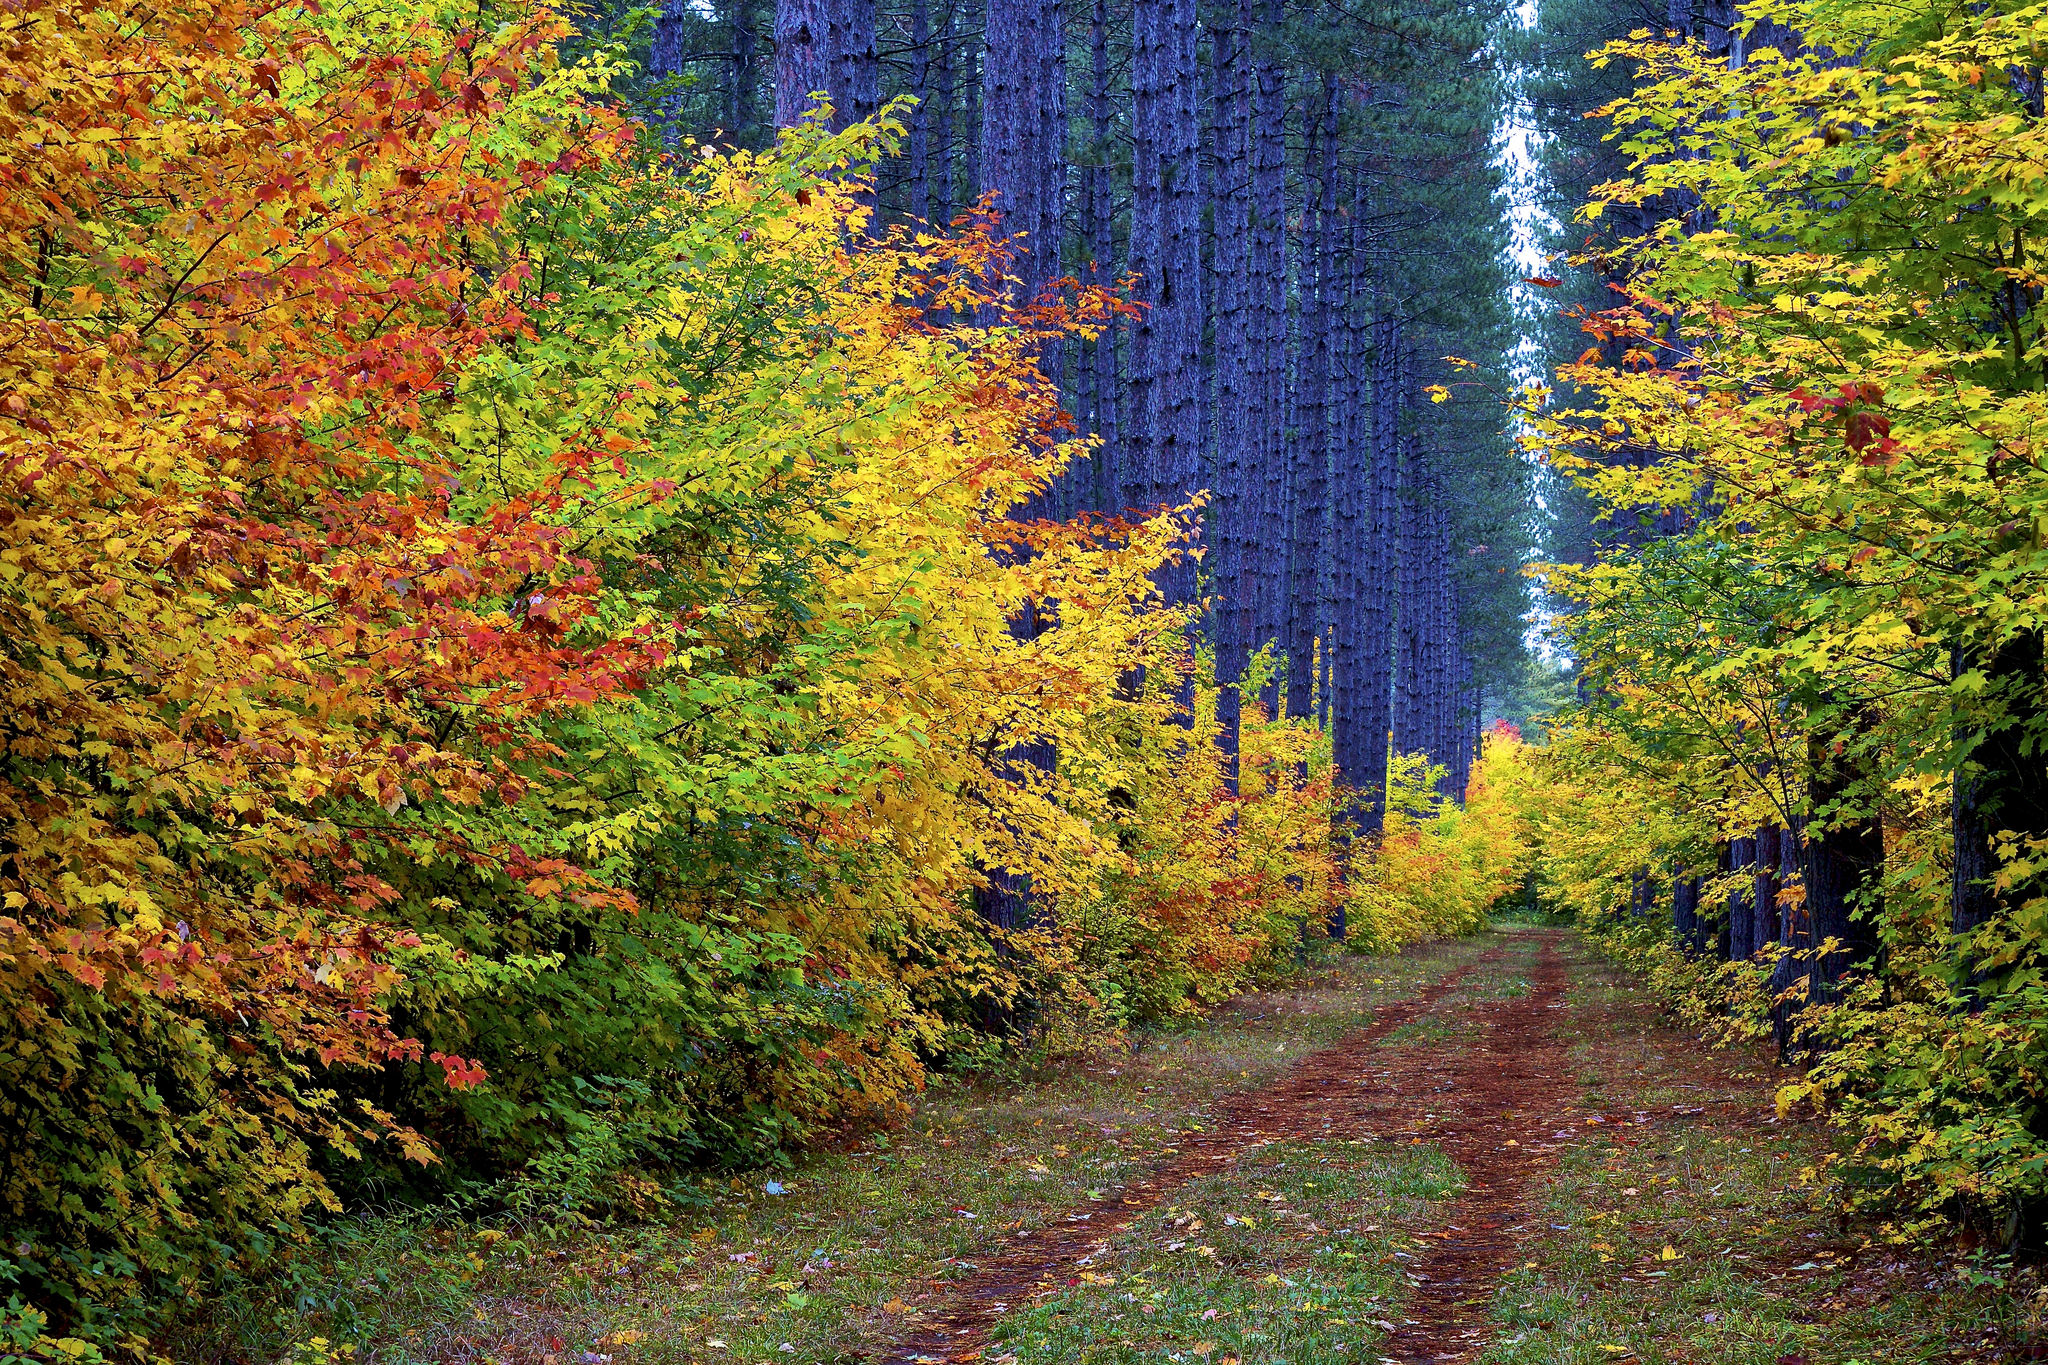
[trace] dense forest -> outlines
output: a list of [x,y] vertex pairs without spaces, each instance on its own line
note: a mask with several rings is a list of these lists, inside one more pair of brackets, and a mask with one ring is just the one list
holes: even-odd
[[0,24],[0,187],[0,733],[0,1362],[135,1353],[374,1210],[584,1225],[674,1210],[697,1182],[904,1122],[934,1080],[1054,1074],[1194,1022],[1239,994],[1480,930],[1499,912],[1567,919],[1699,1034],[1779,1060],[1778,1106],[1837,1126],[1812,1180],[1881,1240],[1952,1231],[2037,1251],[2048,1183],[2041,873],[2048,864],[2041,413],[2042,9],[2018,4],[1697,3],[1266,0],[668,0],[661,7],[22,0]]

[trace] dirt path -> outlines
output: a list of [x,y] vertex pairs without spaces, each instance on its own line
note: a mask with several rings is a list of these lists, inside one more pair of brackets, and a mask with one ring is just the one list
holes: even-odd
[[[1437,1144],[1455,1160],[1470,1182],[1427,1252],[1408,1264],[1411,1289],[1402,1326],[1377,1349],[1384,1358],[1414,1365],[1466,1360],[1485,1344],[1486,1311],[1495,1279],[1514,1263],[1524,1193],[1560,1145],[1574,1138],[1567,1051],[1556,1030],[1567,978],[1555,934],[1542,938],[1528,991],[1518,997],[1474,1002],[1469,1032],[1444,1045],[1381,1046],[1393,1030],[1430,1014],[1479,967],[1503,956],[1498,949],[1384,1011],[1368,1026],[1305,1058],[1272,1086],[1226,1098],[1212,1131],[1189,1135],[1178,1157],[1121,1190],[1122,1217],[1111,1223],[1055,1221],[1017,1246],[979,1262],[979,1273],[913,1337],[898,1342],[887,1358],[911,1363],[975,1359],[993,1326],[1010,1307],[1056,1290],[1142,1215],[1189,1181],[1278,1139],[1370,1139]],[[1074,1213],[1102,1213],[1099,1204]]]
[[1346,1138],[1361,1135],[1379,1097],[1358,1083],[1385,1059],[1378,1045],[1394,1030],[1425,1015],[1481,965],[1503,956],[1499,948],[1439,979],[1413,997],[1384,1008],[1369,1025],[1291,1066],[1272,1086],[1227,1097],[1217,1105],[1216,1121],[1208,1131],[1186,1133],[1177,1157],[1120,1188],[1120,1214],[1103,1223],[1093,1221],[1106,1213],[1101,1205],[1084,1205],[1020,1240],[1019,1246],[979,1260],[977,1274],[915,1334],[896,1343],[885,1359],[915,1364],[976,1358],[994,1324],[1013,1306],[1055,1289],[1107,1247],[1111,1239],[1176,1190],[1223,1164],[1280,1139]]
[[1525,1195],[1533,1179],[1551,1164],[1556,1147],[1575,1138],[1569,1059],[1556,1025],[1567,978],[1554,939],[1544,941],[1527,994],[1480,1007],[1478,1035],[1443,1047],[1403,1049],[1375,1073],[1369,1119],[1384,1137],[1408,1137],[1437,1145],[1457,1163],[1469,1181],[1466,1192],[1449,1210],[1445,1228],[1430,1237],[1435,1246],[1410,1271],[1412,1290],[1402,1310],[1408,1320],[1377,1348],[1382,1357],[1409,1365],[1465,1360],[1485,1346],[1493,1284],[1516,1260],[1516,1228],[1523,1220]]

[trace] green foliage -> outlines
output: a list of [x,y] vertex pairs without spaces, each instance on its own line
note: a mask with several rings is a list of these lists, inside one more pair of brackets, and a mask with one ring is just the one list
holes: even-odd
[[[1955,829],[1987,767],[2038,764],[2045,681],[2032,666],[2005,676],[1984,662],[2048,621],[2038,440],[2044,414],[2042,275],[2028,244],[2048,225],[2048,182],[2038,162],[2042,8],[2015,2],[1960,15],[1941,5],[1821,1],[1750,6],[1713,46],[1675,33],[1617,32],[1583,73],[1552,66],[1548,89],[1598,96],[1606,147],[1561,143],[1552,159],[1558,183],[1582,187],[1583,278],[1613,287],[1575,315],[1585,348],[1529,406],[1533,439],[1615,525],[1595,562],[1552,567],[1549,581],[1571,604],[1561,632],[1583,667],[1584,700],[1562,718],[1547,771],[1557,790],[1539,830],[1545,891],[1601,930],[1695,1019],[1752,1038],[1772,1011],[1811,1069],[1782,1099],[1821,1107],[1854,1134],[1853,1148],[1831,1165],[1852,1204],[1899,1238],[1957,1219],[2010,1231],[2047,1198],[2040,1125],[2043,916],[2034,829],[1999,831],[1983,926],[1958,913]],[[1643,917],[1674,878],[1703,876],[1710,920],[1736,883],[1712,878],[1716,848],[1768,824],[1820,836],[1849,825],[1882,831],[1883,863],[1857,897],[1851,922],[1877,949],[1838,985],[1827,944],[1813,944],[1797,877],[1782,900],[1795,950],[1724,968],[1682,958],[1665,922]]]

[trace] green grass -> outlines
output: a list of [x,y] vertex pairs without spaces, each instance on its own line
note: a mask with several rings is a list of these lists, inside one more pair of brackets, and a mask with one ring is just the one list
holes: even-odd
[[279,1360],[292,1342],[319,1336],[356,1347],[358,1365],[451,1360],[576,1363],[587,1350],[625,1362],[828,1362],[846,1359],[911,1329],[977,1253],[1099,1201],[1205,1121],[1218,1095],[1264,1084],[1300,1058],[1369,1020],[1373,1008],[1408,996],[1489,946],[1480,941],[1443,945],[1396,959],[1334,958],[1290,984],[1231,1003],[1197,1025],[1140,1036],[1133,1047],[1040,1079],[996,1078],[936,1086],[901,1127],[801,1161],[793,1171],[701,1179],[678,1204],[638,1220],[591,1226],[567,1219],[515,1223],[418,1216],[352,1219],[288,1274],[230,1292],[165,1345],[177,1361]]
[[[1497,1341],[1480,1359],[1488,1365],[1589,1365],[1620,1362],[1773,1365],[1787,1357],[1819,1365],[1949,1361],[2013,1325],[2010,1297],[1959,1283],[1956,1266],[1882,1247],[1864,1249],[1861,1235],[1835,1218],[1825,1192],[1802,1178],[1834,1136],[1810,1125],[1776,1122],[1767,1107],[1772,1078],[1759,1067],[1733,1077],[1699,1065],[1699,1045],[1669,1032],[1644,1032],[1640,997],[1607,972],[1577,969],[1560,1025],[1570,1030],[1587,1108],[1620,1120],[1648,1114],[1653,1121],[1608,1129],[1619,1141],[1593,1140],[1560,1153],[1560,1164],[1526,1221],[1524,1267],[1507,1275],[1494,1298]],[[1731,1096],[1746,1102],[1733,1110],[1714,1103]]]
[[[622,1365],[848,1365],[930,1322],[976,1259],[1084,1209],[1123,1221],[1118,1189],[1209,1123],[1218,1096],[1260,1086],[1397,1000],[1498,948],[1431,1009],[1382,1040],[1387,1047],[1455,1048],[1494,1003],[1527,994],[1538,934],[1506,925],[1483,937],[1397,959],[1336,958],[1302,979],[1042,1079],[990,1077],[936,1088],[903,1125],[777,1173],[700,1179],[670,1209],[603,1226],[562,1219],[517,1224],[415,1216],[350,1220],[288,1276],[241,1288],[159,1348],[176,1361],[280,1361],[316,1335],[355,1348],[357,1365],[438,1361],[491,1365],[583,1365],[586,1351]],[[1575,961],[1565,1009],[1547,1012],[1567,1035],[1582,1109],[1617,1121],[1559,1155],[1518,1232],[1515,1265],[1494,1292],[1488,1365],[1780,1365],[1857,1365],[2001,1358],[1981,1342],[2023,1331],[2016,1295],[1966,1283],[1960,1261],[1862,1245],[1801,1175],[1833,1139],[1824,1128],[1768,1121],[1773,1070],[1751,1058],[1746,1077],[1703,1062],[1698,1043],[1653,1026],[1641,995],[1609,971]],[[1313,1365],[1375,1361],[1390,1324],[1398,1324],[1408,1276],[1465,1178],[1434,1147],[1332,1140],[1268,1145],[1170,1194],[1046,1298],[1016,1305],[985,1354],[994,1365]]]
[[1190,1184],[1166,1207],[1141,1220],[1068,1289],[1007,1319],[997,1332],[998,1345],[1019,1362],[1086,1361],[1109,1365],[1200,1360],[1258,1365],[1310,1365],[1375,1359],[1371,1349],[1397,1318],[1405,1283],[1401,1267],[1415,1232],[1435,1226],[1431,1209],[1463,1188],[1456,1168],[1435,1148],[1351,1143],[1276,1143],[1224,1173]]

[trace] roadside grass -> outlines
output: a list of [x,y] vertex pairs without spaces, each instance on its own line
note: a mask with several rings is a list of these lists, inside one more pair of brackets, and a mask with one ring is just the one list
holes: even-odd
[[2018,1307],[2011,1296],[1969,1282],[1966,1265],[1927,1252],[1872,1246],[1833,1212],[1826,1194],[1801,1180],[1835,1136],[1815,1125],[1771,1117],[1772,1067],[1734,1053],[1706,1059],[1704,1045],[1658,1026],[1644,996],[1608,969],[1574,964],[1565,1017],[1587,1111],[1609,1121],[1559,1153],[1559,1166],[1537,1190],[1525,1227],[1521,1266],[1503,1279],[1492,1306],[1500,1335],[1480,1359],[1488,1365],[1866,1365],[2006,1358],[1995,1343],[2009,1334]]
[[325,1337],[332,1351],[353,1347],[356,1364],[603,1365],[595,1359],[735,1365],[844,1361],[913,1330],[977,1255],[1113,1196],[1128,1179],[1174,1150],[1179,1134],[1200,1128],[1219,1095],[1262,1086],[1304,1055],[1367,1023],[1374,1009],[1407,997],[1493,946],[1483,938],[1432,946],[1398,958],[1329,957],[1284,986],[1241,998],[1181,1027],[1138,1034],[1131,1047],[1035,1077],[989,1075],[935,1086],[897,1128],[871,1131],[843,1150],[809,1155],[790,1170],[705,1178],[677,1189],[669,1206],[597,1223],[571,1214],[521,1220],[412,1213],[347,1219],[282,1274],[234,1288],[158,1344],[179,1362],[272,1362],[291,1356],[294,1343]]
[[1221,1365],[1309,1365],[1376,1360],[1374,1345],[1393,1327],[1406,1284],[1400,1261],[1414,1258],[1418,1231],[1435,1225],[1429,1210],[1461,1192],[1463,1183],[1454,1165],[1436,1148],[1365,1142],[1279,1142],[1179,1191],[1169,1207],[1151,1211],[1058,1294],[1007,1317],[995,1333],[994,1360],[1091,1362],[1100,1365],[1158,1361]]
[[[1391,1049],[1420,1044],[1439,1044],[1453,1039],[1459,1033],[1451,1024],[1434,1012],[1406,1022],[1388,1031],[1379,1041],[1379,1047]],[[1439,1009],[1443,1009],[1447,1002],[1439,1002]]]

